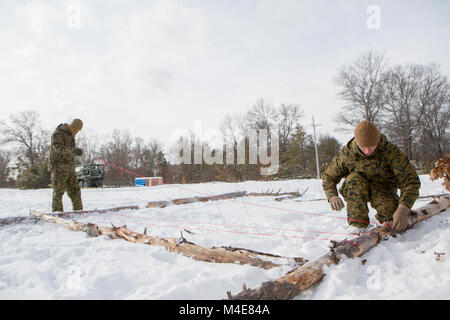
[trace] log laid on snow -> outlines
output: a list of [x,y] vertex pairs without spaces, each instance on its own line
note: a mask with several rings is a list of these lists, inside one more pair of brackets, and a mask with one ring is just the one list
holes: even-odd
[[281,195],[283,196],[279,196],[275,198],[275,201],[279,201],[290,200],[295,199],[299,197],[299,195]]
[[63,216],[76,215],[80,214],[93,213],[102,213],[115,212],[125,210],[138,210],[140,206],[136,206],[132,205],[133,206],[126,206],[116,207],[104,209],[81,210],[58,212],[52,213],[52,215]]
[[[341,242],[332,242],[330,251],[317,258],[306,263],[278,279],[267,281],[255,289],[246,289],[234,296],[228,291],[228,298],[234,300],[257,300],[261,299],[280,300],[285,300],[293,298],[320,281],[324,276],[323,267],[339,263],[340,260],[346,257],[351,258],[360,257],[383,240],[387,240],[391,236],[396,236],[396,231],[391,229],[389,225],[381,225],[362,234],[358,237],[349,241],[345,240]],[[422,207],[410,211],[408,218],[408,228],[412,227],[420,222],[440,213],[450,207],[450,196],[447,195],[434,200]]]
[[248,196],[278,196],[275,200],[280,201],[288,199],[292,199],[300,197],[305,193],[307,189],[303,192],[292,192],[280,193],[281,189],[277,192],[270,191],[258,193],[255,192],[251,193],[245,192],[247,191],[228,193],[212,196],[194,197],[182,198],[171,200],[152,201],[147,204],[147,208],[164,208],[170,205],[175,205],[188,204],[198,202],[203,202],[230,199]]
[[281,192],[281,189],[280,189],[276,192],[275,193],[273,188],[271,191],[267,190],[266,192],[262,192],[258,193],[256,192],[248,193],[248,196],[290,196],[299,197],[303,195],[307,190],[307,188],[304,192],[300,193],[298,190],[295,192]]
[[298,198],[304,195],[309,188],[306,188],[303,192],[299,193],[301,192],[286,193],[276,197],[275,200],[278,201],[289,200]]
[[55,223],[74,231],[82,231],[91,236],[97,236],[104,235],[114,239],[123,239],[130,242],[150,245],[161,246],[171,252],[176,252],[199,261],[218,263],[230,263],[244,265],[249,265],[267,269],[281,266],[288,263],[292,263],[296,265],[300,265],[306,262],[303,258],[289,258],[261,252],[239,248],[227,247],[219,247],[205,248],[188,241],[184,237],[176,238],[160,238],[147,235],[145,230],[144,234],[137,233],[126,228],[126,226],[116,227],[101,227],[95,224],[89,223],[85,224],[80,222],[61,218],[60,216],[40,213],[34,210],[30,210],[30,214],[39,219]]
[[[438,198],[442,196],[446,196],[448,194],[442,193],[444,194],[438,194],[422,196],[419,196],[418,199],[434,198]],[[319,198],[317,199],[310,199],[294,200],[296,202],[304,202],[321,201],[325,201],[328,199],[324,198]]]
[[236,192],[210,196],[196,197],[183,198],[171,200],[154,201],[147,203],[147,208],[162,208],[166,207],[170,205],[177,205],[193,203],[198,202],[202,202],[222,200],[243,197],[247,195],[246,190],[241,192]]
[[0,220],[0,227],[2,226],[15,224],[24,223],[34,223],[36,222],[36,218],[32,217],[9,217],[1,219]]
[[[125,206],[121,207],[115,207],[107,209],[82,210],[74,211],[56,212],[51,215],[62,216],[68,216],[78,214],[95,213],[99,213],[116,212],[122,210],[131,209],[136,210],[140,208],[137,206]],[[0,227],[2,226],[14,224],[35,223],[37,219],[35,217],[23,216],[17,217],[9,217],[0,219]]]

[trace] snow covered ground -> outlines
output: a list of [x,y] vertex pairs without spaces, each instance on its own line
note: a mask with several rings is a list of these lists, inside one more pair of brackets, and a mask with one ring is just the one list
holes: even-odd
[[[134,244],[121,240],[111,240],[105,237],[91,238],[82,232],[73,232],[52,223],[40,222],[36,224],[22,224],[0,227],[0,299],[225,299],[228,290],[235,294],[241,291],[242,283],[252,288],[265,281],[282,276],[291,269],[289,265],[268,270],[247,266],[198,262],[178,254],[167,252],[161,247]],[[107,226],[126,224],[129,229],[142,232],[146,228],[149,235],[177,238],[184,227],[193,233],[182,232],[188,240],[206,247],[226,245],[251,249],[285,256],[312,259],[328,250],[329,239],[351,238],[345,219],[345,210],[338,213],[332,211],[326,201],[274,201],[274,197],[251,197],[148,209],[144,207],[148,201],[171,199],[239,191],[257,192],[280,189],[284,192],[308,189],[301,200],[324,199],[320,179],[269,182],[211,183],[136,188],[82,189],[84,209],[106,208],[136,204],[143,208],[136,211],[128,210],[105,214],[87,215],[76,219]],[[325,277],[320,284],[299,295],[296,299],[450,299],[450,209],[399,236],[381,243],[362,258],[345,260],[338,265],[327,268]],[[30,208],[45,212],[51,211],[51,189],[27,191],[0,189],[0,217],[27,216]],[[440,181],[431,182],[427,176],[422,176],[421,196],[445,193]],[[418,199],[414,207],[425,205],[431,199]],[[65,210],[71,210],[70,200],[64,195]],[[370,219],[374,220],[375,211],[370,208]],[[445,254],[437,261],[435,252]]]

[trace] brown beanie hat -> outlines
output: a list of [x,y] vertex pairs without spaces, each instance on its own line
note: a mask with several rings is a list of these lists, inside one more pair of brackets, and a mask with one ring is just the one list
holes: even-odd
[[355,140],[357,145],[361,147],[365,147],[376,146],[380,140],[380,133],[374,124],[370,121],[364,120],[358,124],[354,131]]
[[71,123],[70,125],[74,130],[79,131],[83,128],[83,122],[79,119],[74,119]]

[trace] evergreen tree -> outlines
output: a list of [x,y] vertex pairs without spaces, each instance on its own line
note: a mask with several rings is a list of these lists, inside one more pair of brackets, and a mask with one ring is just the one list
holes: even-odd
[[315,167],[315,158],[313,141],[311,136],[306,133],[302,126],[297,125],[295,129],[295,132],[289,140],[286,152],[280,154],[280,167],[279,176],[283,178],[309,178],[313,176],[312,173]]
[[16,187],[20,189],[30,189],[47,188],[50,186],[51,182],[50,172],[47,171],[47,162],[41,162],[30,166],[19,175],[16,183]]

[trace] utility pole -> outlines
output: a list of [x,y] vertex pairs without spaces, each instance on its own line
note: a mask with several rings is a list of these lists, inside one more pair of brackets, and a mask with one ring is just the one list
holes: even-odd
[[314,115],[312,118],[313,122],[312,127],[313,125],[314,138],[315,152],[316,160],[317,178],[318,179],[320,179],[320,170],[319,163],[318,150],[317,146],[316,131],[316,126],[320,126],[322,124],[315,124]]

